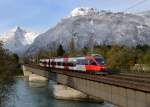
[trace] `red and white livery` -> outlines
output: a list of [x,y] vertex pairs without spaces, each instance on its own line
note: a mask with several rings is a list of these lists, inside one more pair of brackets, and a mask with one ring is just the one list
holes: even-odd
[[107,74],[106,63],[103,57],[99,55],[88,55],[90,56],[80,57],[68,57],[60,58],[44,59],[40,59],[40,64],[39,62],[40,66],[41,66],[53,68],[63,69],[66,70],[85,72],[97,74]]

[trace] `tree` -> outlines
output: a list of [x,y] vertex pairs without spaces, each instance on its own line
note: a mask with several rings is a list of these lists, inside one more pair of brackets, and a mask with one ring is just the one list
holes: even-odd
[[136,49],[140,49],[141,51],[146,52],[149,48],[150,50],[150,46],[149,46],[145,44],[146,45],[138,45],[137,44]]
[[78,52],[75,46],[76,45],[74,39],[75,39],[75,35],[74,37],[72,37],[69,43],[69,48],[70,50],[68,52],[68,56],[73,56],[71,57],[75,56],[78,56],[80,54],[79,50]]
[[150,65],[150,50],[149,50],[144,54],[143,59],[143,64],[147,64]]
[[12,53],[12,59],[15,61],[13,62],[19,63],[19,56],[18,55],[14,53],[13,55]]
[[49,58],[50,57],[50,53],[48,51],[41,49],[37,52],[36,58],[37,57],[39,58],[37,59],[45,58]]
[[110,49],[110,46],[108,45],[98,45],[94,46],[94,53],[102,55],[104,58],[107,58],[107,53]]
[[81,50],[83,55],[87,55],[90,51],[88,50],[90,49],[85,46],[82,50]]
[[57,56],[61,56],[62,57],[63,56],[65,52],[62,45],[60,44],[57,50]]
[[70,43],[69,44],[70,48],[70,52],[73,53],[75,52],[75,45],[74,38],[72,36]]
[[19,62],[19,57],[17,55],[13,54],[13,55],[11,54],[6,50],[2,48],[2,44],[0,42],[0,107],[3,101],[7,96],[7,93],[11,90],[9,90],[12,84],[13,84],[14,76],[16,76],[18,74],[19,68],[18,64]]
[[117,46],[111,48],[107,59],[108,63],[108,67],[112,69],[117,69],[118,70],[122,69],[123,66],[123,68],[126,67],[127,69],[131,66],[133,66],[134,62],[134,57],[131,50],[133,50],[128,48],[122,47],[115,47]]

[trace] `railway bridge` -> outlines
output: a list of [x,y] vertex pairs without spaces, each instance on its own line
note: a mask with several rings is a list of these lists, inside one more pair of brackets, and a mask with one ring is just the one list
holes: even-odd
[[29,65],[23,65],[23,71],[25,76],[29,76],[29,80],[31,79],[33,75],[37,75],[37,78],[46,79],[50,79],[55,81],[58,83],[69,86],[70,87],[80,91],[88,95],[103,99],[104,100],[116,105],[117,105],[120,107],[150,107],[150,77],[146,76],[141,77],[143,76],[125,75],[121,74],[119,75],[109,76],[105,76],[91,75],[83,73],[82,74],[77,72],[69,72],[58,69],[52,69],[36,66],[38,65],[31,65],[27,64]]

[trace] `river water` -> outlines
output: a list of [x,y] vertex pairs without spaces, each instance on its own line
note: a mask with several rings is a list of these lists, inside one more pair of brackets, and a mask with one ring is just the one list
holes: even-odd
[[17,79],[16,79],[15,83],[12,88],[11,93],[9,93],[9,97],[4,103],[5,107],[88,107],[116,107],[112,105],[107,103],[102,104],[94,103],[85,102],[75,101],[74,101],[56,100],[53,96],[53,91],[52,93],[53,88],[52,88],[55,83],[51,81],[47,82],[28,82],[23,79],[19,79],[21,78]]

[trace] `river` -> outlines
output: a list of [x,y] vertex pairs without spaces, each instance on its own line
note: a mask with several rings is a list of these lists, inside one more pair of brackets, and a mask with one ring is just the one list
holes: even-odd
[[112,105],[107,103],[102,104],[86,102],[74,101],[56,100],[53,96],[53,91],[52,93],[53,88],[52,88],[55,83],[51,81],[47,82],[28,82],[23,79],[19,79],[21,78],[17,79],[12,87],[11,93],[9,93],[9,97],[4,103],[5,107],[88,107],[116,107]]

